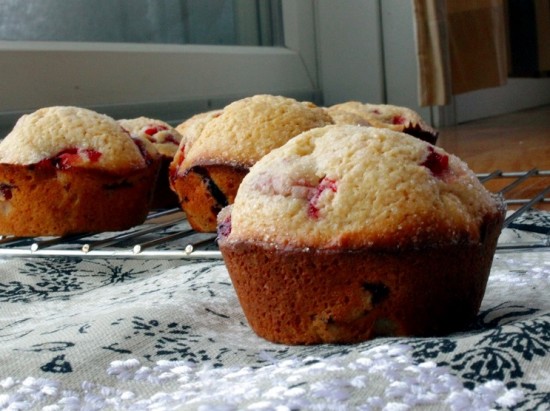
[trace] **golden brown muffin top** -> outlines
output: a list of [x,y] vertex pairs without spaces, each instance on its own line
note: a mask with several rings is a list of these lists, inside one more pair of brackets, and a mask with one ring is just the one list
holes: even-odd
[[174,156],[173,167],[181,164],[185,155],[189,150],[195,141],[200,135],[206,124],[212,119],[220,115],[223,110],[213,110],[196,114],[176,126],[176,130],[181,134],[182,138],[177,152]]
[[304,132],[281,147],[272,151],[255,164],[242,182],[233,205],[223,210],[219,217],[221,223],[230,214],[231,230],[227,241],[257,241],[292,247],[341,248],[377,247],[385,249],[412,248],[461,242],[476,242],[480,240],[482,221],[488,214],[500,212],[497,201],[481,184],[464,162],[439,148],[400,132],[372,127],[341,125],[333,125]]
[[271,150],[280,146],[303,131],[333,123],[332,120],[325,110],[309,102],[299,102],[294,99],[280,96],[266,95],[257,95],[233,102],[224,108],[222,113],[206,123],[200,135],[195,141],[185,156],[182,167],[187,168],[197,164],[227,163],[249,167]]
[[46,160],[54,161],[59,168],[75,167],[101,169],[111,171],[122,172],[145,167],[147,162],[135,142],[125,130],[111,117],[83,108],[68,106],[54,106],[40,109],[30,114],[24,115],[19,119],[13,129],[0,144],[0,162],[4,163],[25,165],[36,164]]

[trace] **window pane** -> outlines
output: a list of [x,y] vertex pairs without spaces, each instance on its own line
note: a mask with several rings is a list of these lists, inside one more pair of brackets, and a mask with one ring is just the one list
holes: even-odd
[[283,44],[281,25],[280,0],[78,0],[0,0],[0,40],[102,42],[181,44],[255,45],[278,46]]

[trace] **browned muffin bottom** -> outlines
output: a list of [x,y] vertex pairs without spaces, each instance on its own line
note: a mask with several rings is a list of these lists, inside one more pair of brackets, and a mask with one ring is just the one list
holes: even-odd
[[223,207],[233,203],[239,186],[243,178],[248,172],[248,167],[243,167],[224,165],[205,165],[203,166],[194,166],[186,171],[171,183],[175,191],[182,194],[180,198],[181,205],[191,226],[196,230],[202,232],[210,232],[215,231],[217,220],[217,215]]
[[404,126],[402,132],[427,142],[435,145],[437,141],[439,133],[432,128],[416,123],[418,124],[411,124]]
[[0,233],[5,235],[26,236],[59,236],[80,233],[124,230],[144,222],[147,215],[159,166],[152,164],[148,167],[120,175],[97,169],[72,168],[65,170],[42,164],[30,165],[0,164]]
[[155,184],[155,188],[150,207],[152,210],[159,209],[166,209],[179,207],[179,200],[176,194],[172,190],[169,183],[169,168],[173,158],[162,156],[160,162],[158,179]]

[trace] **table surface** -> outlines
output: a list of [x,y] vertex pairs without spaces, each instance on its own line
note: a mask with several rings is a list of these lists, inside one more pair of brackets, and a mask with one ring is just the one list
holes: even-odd
[[[550,105],[499,116],[441,129],[438,144],[447,151],[461,157],[476,173],[484,173],[500,170],[506,172],[526,171],[535,168],[539,170],[550,170]],[[510,193],[510,197],[521,198],[529,198],[538,193],[546,187],[550,186],[550,176],[530,180]],[[487,187],[493,191],[497,191],[510,181],[495,182],[487,183]],[[538,207],[550,210],[550,205],[538,205]]]
[[441,129],[438,144],[448,151],[457,155],[467,162],[472,169],[477,172],[486,172],[501,168],[505,171],[517,171],[537,167],[541,169],[550,169],[550,105],[537,108],[471,122]]
[[[241,310],[222,260],[62,258],[3,258],[0,263],[0,409],[128,409],[281,410],[288,409],[349,410],[429,410],[550,409],[550,253],[548,248],[496,252],[483,304],[475,324],[463,332],[439,338],[383,338],[352,345],[289,346],[272,344],[256,336],[249,328]],[[501,164],[492,131],[486,142],[478,142],[486,151],[474,150],[471,144],[449,139],[460,130],[445,130],[440,144],[451,151],[461,151],[480,173]],[[508,228],[501,237],[501,243],[528,244],[548,240],[548,234],[530,228],[550,227],[550,218],[547,212],[531,212],[523,218],[523,229]],[[532,165],[549,168],[547,155]],[[511,159],[510,170],[526,166]]]

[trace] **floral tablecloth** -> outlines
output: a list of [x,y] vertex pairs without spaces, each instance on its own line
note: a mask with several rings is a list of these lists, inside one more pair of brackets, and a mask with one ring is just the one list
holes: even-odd
[[[256,336],[248,327],[222,260],[164,260],[55,258],[5,258],[0,261],[0,409],[90,410],[101,409],[280,410],[483,410],[487,409],[550,410],[550,248],[497,252],[477,323],[466,332],[439,338],[384,338],[353,345],[288,346],[272,344]],[[500,241],[548,241],[548,231],[529,228],[540,223],[529,217],[514,229],[507,229]]]

